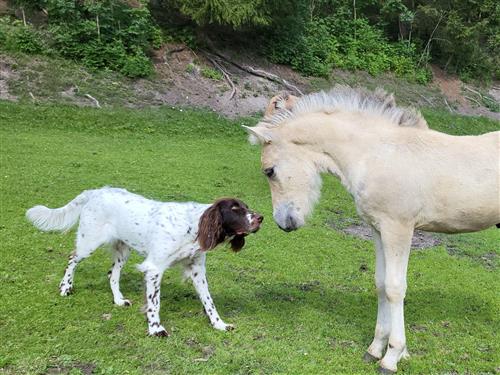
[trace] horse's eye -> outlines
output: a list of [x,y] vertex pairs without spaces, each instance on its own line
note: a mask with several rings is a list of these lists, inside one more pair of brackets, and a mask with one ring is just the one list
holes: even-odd
[[264,174],[269,178],[272,178],[274,175],[274,167],[270,167],[272,168],[267,168],[264,170]]

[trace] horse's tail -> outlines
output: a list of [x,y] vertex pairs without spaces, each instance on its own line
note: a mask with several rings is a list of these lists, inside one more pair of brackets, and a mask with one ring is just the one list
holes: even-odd
[[35,206],[26,211],[26,218],[35,225],[34,226],[43,231],[49,231],[53,230],[60,231],[66,231],[72,228],[78,221],[83,206],[89,199],[90,191],[85,191],[79,195],[66,205],[60,208],[53,209],[40,205]]

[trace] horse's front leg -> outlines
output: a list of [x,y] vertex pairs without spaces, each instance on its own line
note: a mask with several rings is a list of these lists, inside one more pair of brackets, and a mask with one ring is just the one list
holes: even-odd
[[394,373],[397,369],[397,364],[401,358],[406,358],[408,354],[406,347],[406,343],[404,321],[404,301],[407,285],[406,275],[411,244],[411,240],[413,233],[413,228],[400,225],[396,223],[389,226],[383,226],[381,229],[381,236],[382,244],[385,260],[385,281],[384,279],[386,297],[390,312],[390,330],[387,351],[380,363],[382,373]]
[[373,236],[375,245],[376,255],[375,280],[376,290],[378,298],[378,303],[377,320],[375,330],[374,338],[366,353],[364,358],[366,362],[376,361],[382,358],[385,349],[387,345],[391,327],[390,310],[385,289],[385,258],[381,241],[380,232],[374,228],[372,228]]

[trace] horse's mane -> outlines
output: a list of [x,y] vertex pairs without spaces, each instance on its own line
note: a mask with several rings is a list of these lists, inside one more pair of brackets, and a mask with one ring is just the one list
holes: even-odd
[[418,111],[412,108],[396,107],[394,96],[379,87],[374,91],[369,91],[362,88],[352,88],[348,86],[337,85],[327,92],[323,91],[306,95],[299,98],[291,110],[286,109],[282,109],[267,117],[262,121],[265,125],[271,127],[278,126],[285,121],[310,113],[325,112],[327,113],[339,110],[353,112],[361,112],[369,114],[382,116],[386,118],[392,123],[398,126],[424,128],[428,128],[426,121]]

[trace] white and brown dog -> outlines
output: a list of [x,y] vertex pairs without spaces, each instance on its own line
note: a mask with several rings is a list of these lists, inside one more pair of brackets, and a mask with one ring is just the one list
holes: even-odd
[[128,258],[131,248],[135,249],[146,258],[137,268],[145,274],[146,292],[146,302],[145,311],[147,319],[149,335],[168,336],[168,332],[160,323],[159,313],[160,307],[160,285],[164,270],[180,262],[184,267],[185,275],[191,279],[213,327],[219,330],[231,330],[233,326],[224,323],[219,316],[209,292],[205,272],[206,251],[213,249],[219,244],[228,240],[233,250],[238,251],[243,247],[246,235],[257,231],[263,219],[261,215],[249,210],[246,204],[235,198],[218,199],[213,205],[190,202],[182,203],[153,201],[122,189],[105,187],[100,189],[84,191],[64,207],[53,209],[42,206],[35,206],[27,211],[27,218],[38,228],[44,231],[67,231],[79,221],[76,239],[76,248],[70,257],[64,276],[60,284],[60,295],[65,296],[70,294],[73,288],[73,277],[77,264],[88,256],[101,245],[112,244],[114,262],[109,274],[114,303],[118,305],[131,305],[130,301],[124,298],[119,287],[120,272]]

